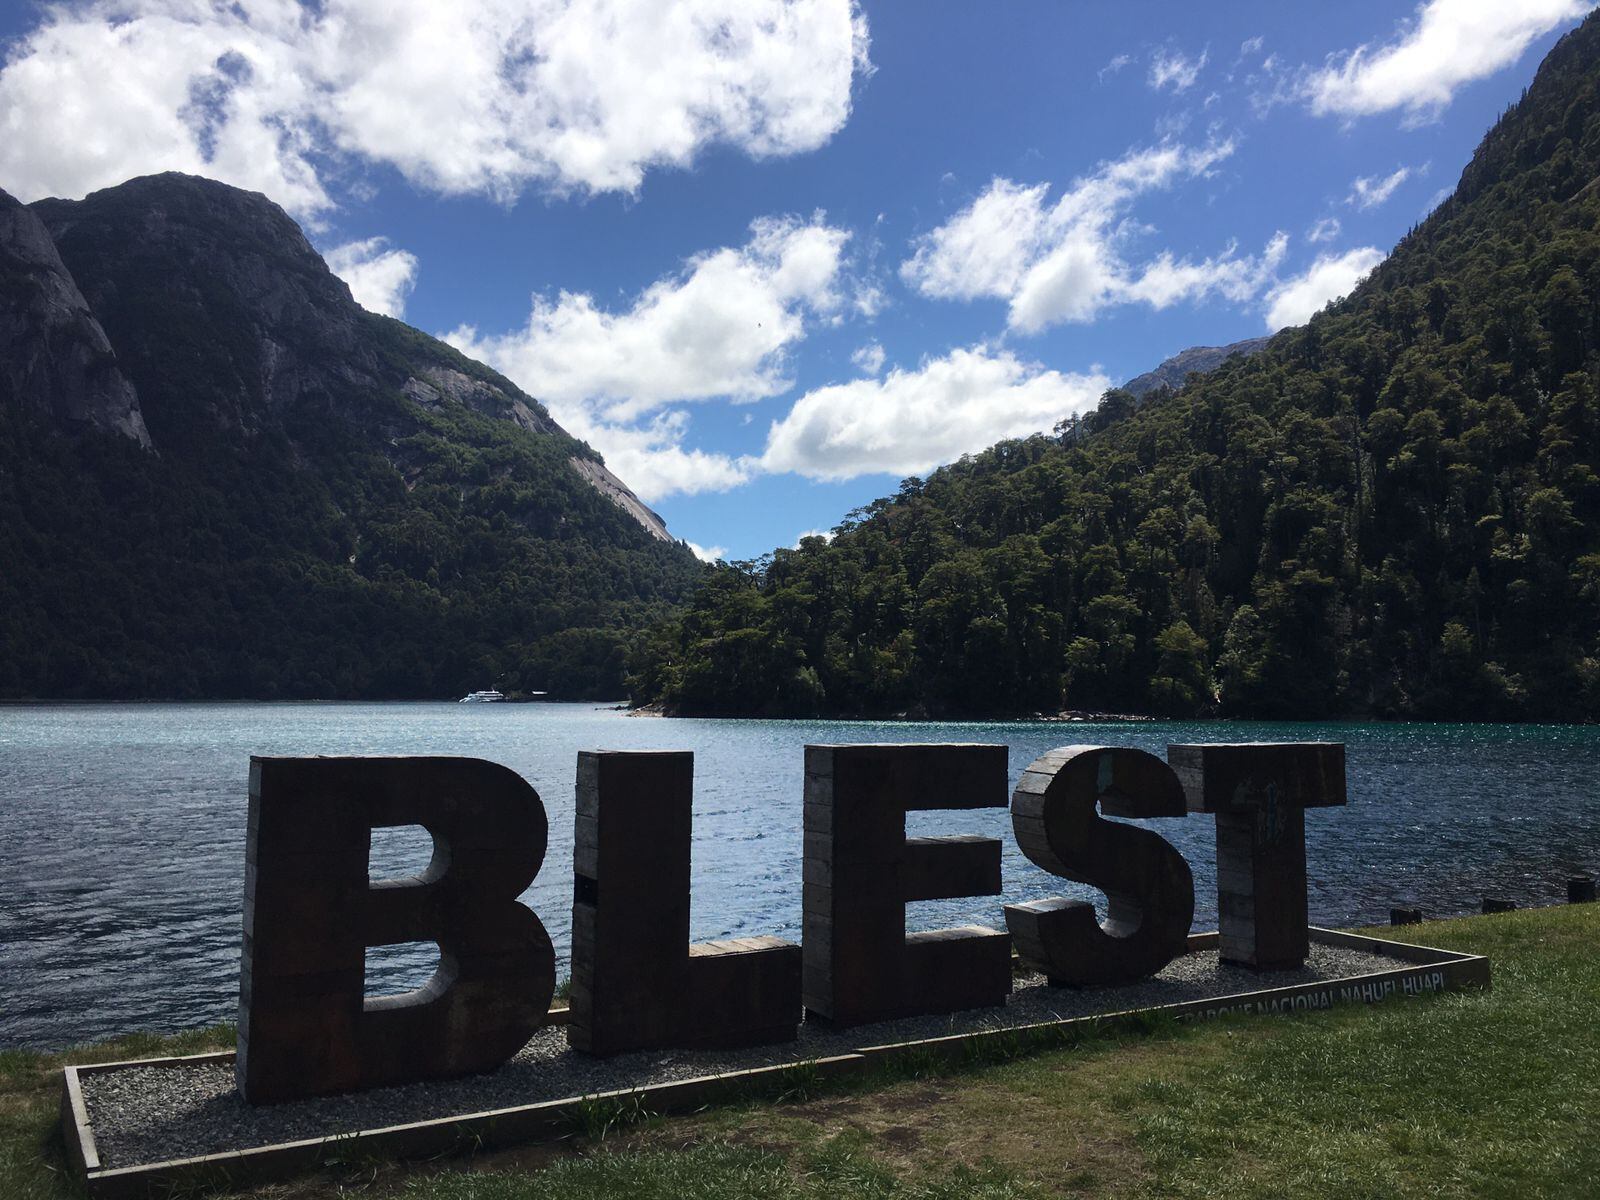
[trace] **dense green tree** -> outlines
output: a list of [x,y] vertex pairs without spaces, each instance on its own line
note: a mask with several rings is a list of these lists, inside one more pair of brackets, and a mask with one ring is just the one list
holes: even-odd
[[[1265,350],[1143,399],[1113,389],[1093,413],[1061,422],[1053,436],[1006,442],[937,471],[850,515],[833,536],[746,566],[735,589],[709,583],[681,623],[656,630],[634,660],[635,694],[685,711],[1019,713],[1062,707],[1294,717],[1358,714],[1577,720],[1600,718],[1600,23],[1593,16],[1553,49],[1528,92],[1487,135],[1455,190],[1349,298],[1274,338]],[[733,628],[782,661],[756,670],[711,659],[700,628]],[[811,672],[799,702],[790,680],[798,666]]]

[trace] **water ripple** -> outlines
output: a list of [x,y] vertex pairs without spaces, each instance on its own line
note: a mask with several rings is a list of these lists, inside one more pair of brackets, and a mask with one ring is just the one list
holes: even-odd
[[[693,749],[697,755],[691,934],[698,939],[767,933],[798,937],[802,746],[809,741],[994,741],[1008,744],[1013,781],[1039,752],[1070,741],[1133,745],[1162,754],[1168,741],[1334,739],[1348,743],[1351,806],[1307,815],[1312,918],[1331,925],[1383,920],[1390,905],[1417,905],[1437,915],[1474,909],[1482,895],[1501,893],[1528,904],[1560,901],[1567,876],[1600,868],[1599,731],[1569,727],[1155,724],[1136,726],[677,721],[637,720],[586,705],[236,704],[0,707],[0,1046],[54,1046],[141,1029],[167,1031],[233,1018],[236,1008],[248,756],[252,754],[434,753],[480,756],[508,765],[534,784],[550,812],[547,863],[524,898],[547,925],[565,967],[569,931],[574,772],[578,749]],[[914,834],[970,832],[1003,838],[1006,895],[908,905],[910,929],[976,920],[1003,927],[1002,902],[1065,894],[1095,900],[1096,893],[1040,873],[1017,851],[1004,810],[912,814]],[[1192,819],[1149,822],[1182,850],[1195,870],[1198,928],[1214,926],[1214,836],[1208,820]],[[428,950],[386,957],[373,968],[372,991],[395,990],[426,966]],[[373,875],[403,874],[427,853],[416,838],[399,837],[374,854]]]

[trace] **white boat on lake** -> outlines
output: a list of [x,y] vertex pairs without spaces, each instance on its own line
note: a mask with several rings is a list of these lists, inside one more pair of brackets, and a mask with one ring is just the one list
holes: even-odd
[[502,702],[506,700],[506,696],[498,690],[486,690],[473,692],[461,698],[459,703],[485,703]]

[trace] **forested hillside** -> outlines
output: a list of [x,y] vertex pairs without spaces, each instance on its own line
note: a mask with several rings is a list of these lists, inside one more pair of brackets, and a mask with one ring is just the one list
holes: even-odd
[[626,641],[685,597],[702,568],[636,501],[633,515],[613,499],[633,497],[535,402],[502,377],[409,327],[360,309],[285,214],[263,197],[197,178],[157,175],[86,197],[23,206],[0,192],[0,697],[448,697],[487,687],[575,696],[621,696]]
[[1006,442],[854,512],[832,538],[717,570],[681,617],[663,625],[633,661],[635,696],[681,712],[1002,714],[1068,707],[1306,718],[1340,715],[1587,720],[1600,714],[1600,20],[1593,16],[1552,50],[1527,94],[1491,130],[1448,198],[1348,300],[1275,337],[1268,348],[1138,407],[1126,392],[1109,392],[1081,436]]

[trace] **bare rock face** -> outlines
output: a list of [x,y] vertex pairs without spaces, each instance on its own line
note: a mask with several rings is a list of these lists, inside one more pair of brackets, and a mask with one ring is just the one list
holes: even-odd
[[1123,385],[1123,389],[1140,398],[1160,388],[1180,388],[1191,373],[1206,375],[1234,355],[1250,356],[1263,350],[1272,340],[1271,335],[1246,340],[1219,347],[1201,346],[1191,347],[1162,362],[1152,370],[1134,378]]
[[208,180],[171,173],[139,178],[74,201],[50,199],[32,205],[139,389],[157,443],[187,438],[198,426],[252,435],[271,429],[282,414],[304,399],[337,404],[348,395],[368,393],[381,382],[385,367],[361,338],[361,314],[344,283],[331,273],[293,220],[267,197]]
[[264,196],[188,175],[147,176],[76,199],[21,204],[0,194],[0,645],[0,697],[456,696],[494,683],[576,697],[621,695],[628,629],[687,596],[702,567],[597,459],[512,380],[403,322],[362,309],[287,213]]
[[631,515],[648,532],[659,541],[672,542],[676,540],[668,531],[664,519],[646,506],[624,482],[601,463],[575,456],[570,461],[573,468],[594,487]]
[[267,197],[203,178],[169,173],[138,178],[77,200],[46,199],[26,207],[0,192],[0,381],[39,413],[113,429],[159,450],[167,462],[259,455],[270,443],[305,463],[338,438],[383,455],[410,485],[427,466],[428,451],[413,444],[430,415],[465,409],[559,443],[562,466],[625,511],[654,539],[672,542],[660,518],[513,383],[429,336],[361,308],[288,215]]
[[34,253],[51,257],[68,283],[78,313],[94,323],[99,347],[114,346],[122,371],[136,388],[156,445],[187,456],[213,453],[218,445],[251,445],[265,438],[299,439],[319,426],[359,428],[409,479],[417,467],[399,447],[417,429],[416,412],[464,408],[570,445],[570,463],[583,481],[613,501],[658,540],[671,541],[663,523],[536,402],[505,379],[431,338],[362,310],[289,216],[267,197],[206,179],[171,173],[137,178],[78,200],[41,200],[12,219],[28,225]]
[[441,364],[425,364],[402,386],[405,394],[425,408],[433,410],[444,404],[458,404],[488,416],[509,419],[531,432],[538,434],[565,434],[560,426],[544,412],[537,411],[522,399],[481,379],[475,379],[461,371]]
[[46,227],[33,212],[0,190],[0,404],[7,401],[60,420],[87,425],[130,438],[148,450],[152,446],[137,393],[121,369],[106,334],[59,255]]

